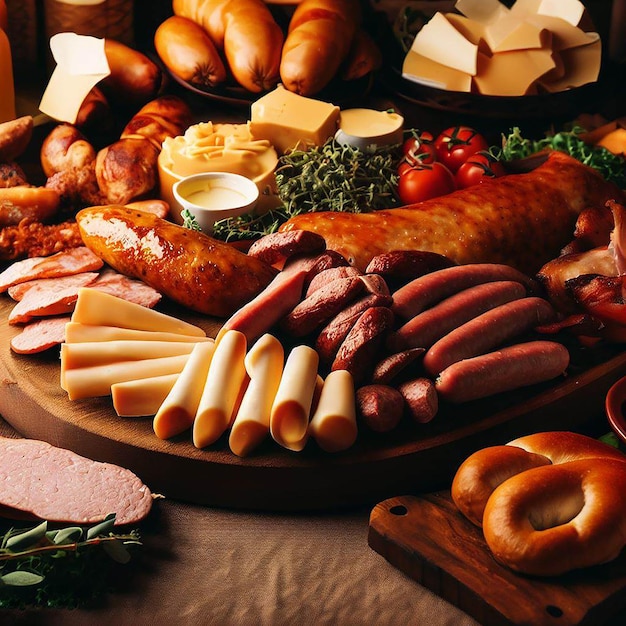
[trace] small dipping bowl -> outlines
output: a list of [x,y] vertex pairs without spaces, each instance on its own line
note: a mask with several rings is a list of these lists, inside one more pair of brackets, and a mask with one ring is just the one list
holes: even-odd
[[610,388],[607,394],[605,402],[605,410],[609,424],[614,432],[622,443],[626,445],[626,417],[625,413],[626,405],[626,375],[614,383]]
[[186,177],[175,183],[172,189],[174,197],[181,207],[192,215],[203,232],[209,235],[213,234],[213,226],[215,222],[223,219],[240,216],[250,212],[254,209],[259,197],[259,189],[253,181],[241,175],[227,172],[206,172]]

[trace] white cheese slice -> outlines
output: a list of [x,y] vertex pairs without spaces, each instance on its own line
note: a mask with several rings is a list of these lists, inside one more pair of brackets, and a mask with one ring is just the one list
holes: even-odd
[[509,16],[485,28],[485,37],[490,49],[494,53],[514,50],[546,48],[551,44],[551,36],[549,31],[545,28],[541,27],[540,23],[534,23],[528,20],[520,20],[514,16]]
[[199,336],[176,333],[128,329],[114,326],[96,325],[85,324],[69,321],[65,327],[65,343],[99,342],[104,342],[120,340],[151,341],[190,342],[194,343],[201,342],[212,342],[214,339],[204,336]]
[[229,330],[222,335],[216,344],[205,384],[194,421],[192,435],[194,445],[198,448],[203,448],[215,442],[227,429],[231,425],[247,376],[244,361],[246,355],[247,343],[245,335],[239,331]]
[[274,440],[281,445],[290,449],[302,449],[306,440],[312,404],[318,375],[319,355],[313,348],[305,345],[299,345],[292,349],[287,358],[277,393],[272,408],[270,416],[270,431]]
[[284,350],[280,341],[270,334],[264,334],[253,346],[247,354],[244,362],[250,381],[244,394],[233,423],[229,437],[229,445],[232,452],[241,457],[246,456],[259,445],[268,435],[270,430],[270,415],[272,407],[280,382],[284,365]]
[[65,371],[60,385],[68,394],[69,399],[73,400],[94,397],[106,396],[111,394],[111,386],[116,383],[170,374],[179,374],[182,370],[190,355],[186,355],[131,361],[125,361],[103,365],[73,369]]
[[586,32],[579,28],[558,17],[539,15],[529,17],[527,21],[540,28],[547,30],[552,34],[552,48],[556,51],[561,51],[574,47],[586,45],[597,42],[600,38],[598,33],[594,32]]
[[404,60],[402,70],[402,77],[413,82],[438,89],[443,89],[452,91],[469,92],[472,85],[472,76],[468,74],[454,69],[431,60],[410,50]]
[[113,407],[119,417],[142,417],[155,415],[161,405],[173,387],[180,374],[169,374],[143,379],[114,383],[111,387],[111,394]]
[[153,430],[159,439],[167,439],[183,432],[191,427],[195,418],[203,391],[206,383],[209,368],[215,347],[214,343],[201,342],[194,345],[193,350],[188,361],[171,390],[156,413],[153,422]]
[[358,432],[356,417],[354,381],[349,371],[345,370],[336,370],[329,373],[323,385],[318,405],[314,413],[309,426],[309,432],[321,448],[327,452],[338,452],[347,449],[353,445],[356,440]]
[[550,92],[557,92],[595,82],[598,78],[600,72],[601,62],[601,41],[599,40],[586,46],[580,46],[561,51],[560,56],[563,63],[564,69],[563,75],[559,78],[545,82],[540,81],[543,87]]
[[457,0],[454,8],[468,18],[484,24],[487,24],[498,20],[510,13],[508,8],[498,0]]
[[577,26],[581,20],[585,10],[584,4],[578,0],[541,0],[537,12],[540,15],[555,17],[560,18],[571,24],[573,26]]
[[131,329],[184,334],[195,336],[206,336],[205,330],[166,314],[120,298],[96,289],[86,288],[79,289],[75,310],[70,321],[85,324],[114,326]]

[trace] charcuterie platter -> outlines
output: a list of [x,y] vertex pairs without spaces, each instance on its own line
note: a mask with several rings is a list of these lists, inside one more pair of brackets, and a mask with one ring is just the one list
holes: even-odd
[[[109,397],[71,401],[59,385],[59,354],[56,348],[38,355],[24,356],[11,353],[9,342],[18,329],[3,324],[2,331],[0,414],[23,436],[47,441],[93,459],[117,463],[137,473],[153,490],[167,497],[206,505],[261,510],[315,510],[369,504],[398,493],[428,490],[447,484],[461,459],[479,446],[508,440],[523,433],[548,429],[583,430],[594,427],[593,421],[603,414],[604,399],[610,386],[626,373],[626,354],[613,348],[604,353],[573,355],[571,373],[557,382],[454,407],[442,406],[435,420],[427,424],[408,424],[387,434],[360,433],[357,443],[344,453],[325,453],[312,443],[299,454],[281,449],[269,440],[246,459],[232,453],[223,439],[204,449],[194,448],[188,432],[165,442],[155,436],[150,418],[120,418],[115,414]],[[220,326],[214,319],[196,317],[192,321],[214,336]],[[1,303],[0,314],[6,319],[12,303],[7,299]]]

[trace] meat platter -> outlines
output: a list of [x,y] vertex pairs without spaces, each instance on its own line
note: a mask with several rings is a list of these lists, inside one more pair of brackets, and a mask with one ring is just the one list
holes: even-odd
[[[225,440],[201,450],[194,447],[188,433],[164,442],[153,434],[151,418],[118,418],[108,398],[69,401],[59,384],[59,349],[28,357],[12,353],[8,343],[17,330],[6,324],[2,326],[2,350],[0,354],[0,413],[21,435],[46,441],[94,459],[117,463],[137,473],[152,490],[170,498],[204,505],[255,510],[289,511],[318,510],[369,505],[400,493],[412,493],[435,489],[448,484],[460,461],[475,449],[534,431],[556,429],[605,432],[608,428],[604,415],[604,400],[609,387],[626,373],[626,354],[615,349],[574,353],[569,375],[557,382],[455,407],[443,406],[435,421],[422,425],[408,424],[386,435],[361,433],[355,445],[344,453],[329,454],[311,444],[297,454],[268,443],[243,460],[231,453]],[[187,318],[213,335],[218,331],[218,323],[210,318]],[[5,320],[12,303],[7,299],[0,304],[0,314]]]

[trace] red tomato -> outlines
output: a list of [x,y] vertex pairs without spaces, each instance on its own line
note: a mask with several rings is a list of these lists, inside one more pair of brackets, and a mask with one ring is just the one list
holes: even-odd
[[414,134],[403,142],[403,152],[405,160],[412,165],[418,165],[421,163],[433,163],[437,158],[432,134],[427,132],[423,132],[418,134]]
[[435,139],[435,146],[438,160],[448,167],[454,174],[464,162],[472,155],[480,151],[487,151],[489,147],[487,142],[484,137],[472,128],[465,126],[455,126],[445,130]]
[[400,175],[398,183],[398,194],[401,200],[404,205],[411,204],[450,193],[456,189],[454,175],[442,163],[436,162],[431,164],[427,164],[405,169],[403,174]]
[[471,156],[460,166],[455,175],[456,184],[458,188],[466,188],[482,182],[486,179],[499,177],[505,174],[505,170],[503,165],[486,152],[480,152]]

